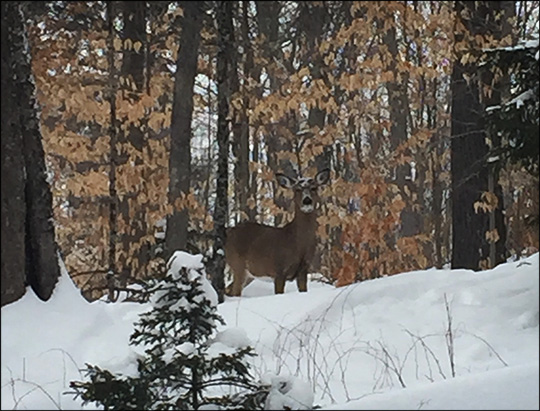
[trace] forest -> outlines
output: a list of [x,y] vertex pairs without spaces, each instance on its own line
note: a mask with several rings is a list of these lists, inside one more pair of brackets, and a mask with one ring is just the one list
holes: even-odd
[[[539,1],[10,1],[1,3],[1,310],[2,324],[1,409],[281,409],[538,409],[539,245]],[[273,280],[253,279],[248,285],[246,272]]]
[[42,299],[48,299],[58,276],[57,252],[86,299],[93,301],[107,294],[111,301],[139,280],[159,276],[169,256],[177,249],[203,254],[221,302],[228,282],[222,251],[226,229],[247,220],[280,227],[293,219],[292,191],[281,188],[275,178],[276,172],[295,177],[313,177],[324,168],[332,171],[329,183],[321,187],[316,249],[310,272],[320,273],[320,280],[338,286],[432,266],[483,270],[539,251],[538,95],[539,1],[383,1],[289,1],[115,2],[55,1],[51,2],[2,2],[2,306],[21,297],[28,283]]

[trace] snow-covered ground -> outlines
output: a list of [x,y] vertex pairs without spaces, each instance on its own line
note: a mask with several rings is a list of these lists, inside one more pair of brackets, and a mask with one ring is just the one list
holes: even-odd
[[[267,378],[268,373],[279,374],[284,380],[293,381],[300,397],[305,396],[310,387],[314,393],[314,404],[327,409],[539,409],[539,255],[501,265],[492,270],[480,272],[461,270],[429,270],[412,272],[373,280],[337,289],[318,282],[311,282],[307,293],[297,293],[295,283],[288,283],[285,295],[273,295],[273,283],[256,279],[245,290],[242,298],[229,298],[218,307],[229,328],[243,328],[259,354],[254,363],[256,377]],[[1,409],[81,409],[81,405],[63,392],[69,391],[69,380],[82,379],[79,369],[87,362],[117,372],[133,373],[135,351],[127,345],[133,323],[148,306],[131,303],[86,302],[64,271],[50,302],[41,302],[30,290],[20,301],[1,308],[1,385]]]

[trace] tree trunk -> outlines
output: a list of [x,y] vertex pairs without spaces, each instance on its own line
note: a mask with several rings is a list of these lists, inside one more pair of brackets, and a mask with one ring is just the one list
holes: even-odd
[[[489,214],[474,211],[474,202],[479,201],[482,193],[489,190],[488,182],[489,176],[487,165],[488,147],[485,141],[486,137],[484,111],[485,107],[481,99],[479,86],[480,80],[477,75],[477,66],[471,63],[462,64],[458,53],[451,78],[452,104],[451,131],[452,206],[452,268],[479,269],[482,261],[486,261],[489,255],[489,245],[486,239],[486,233],[489,229]],[[500,32],[495,16],[499,11],[500,2],[456,2],[456,8],[466,28],[474,35]],[[505,231],[501,206],[496,211],[495,221],[500,235]],[[503,248],[497,257],[495,264],[502,262],[505,254]],[[463,40],[463,34],[456,33],[456,42]],[[502,206],[502,195],[498,202]],[[504,247],[502,240],[500,246]]]
[[[146,40],[146,1],[122,1],[123,20],[124,24],[122,34],[122,38],[124,42],[122,68],[122,73],[129,81],[129,86],[133,83],[139,92],[143,89],[144,83],[145,55],[144,53]],[[131,46],[126,44],[126,40],[131,41]],[[135,43],[140,43],[140,49]]]
[[197,71],[197,63],[200,35],[204,13],[200,2],[183,2],[184,9],[183,26],[180,41],[175,78],[174,96],[172,112],[171,129],[171,148],[169,160],[169,171],[170,175],[169,188],[169,201],[173,208],[173,213],[168,219],[166,234],[166,255],[167,259],[175,250],[185,250],[187,245],[188,227],[188,213],[186,209],[178,210],[176,203],[178,199],[188,194],[190,189],[191,161],[191,151],[190,146],[192,132],[191,128],[193,109],[193,94],[194,82]]
[[25,295],[25,198],[24,187],[25,181],[24,162],[22,138],[17,106],[18,97],[16,88],[11,80],[14,74],[14,69],[12,61],[13,33],[15,29],[13,15],[18,13],[16,4],[4,2],[1,6],[2,13],[1,36],[1,78],[3,101],[1,108],[1,196],[2,200],[1,213],[1,259],[2,263],[1,276],[1,306],[10,303]]
[[[282,54],[279,45],[279,15],[282,5],[277,1],[255,1],[257,12],[257,22],[259,31],[264,37],[264,42],[262,46],[262,54],[267,63],[265,69],[268,76],[269,89],[273,92],[279,92],[280,82],[275,73],[275,60],[281,61]],[[291,173],[293,168],[289,160],[279,160],[278,153],[285,150],[290,150],[290,145],[288,145],[283,135],[277,130],[278,126],[274,124],[269,127],[263,124],[265,128],[265,138],[267,145],[267,163],[270,169],[274,172],[280,172]],[[290,203],[285,196],[282,190],[278,190],[277,182],[273,182],[274,202],[280,209],[287,209]],[[280,212],[274,216],[274,224],[278,226],[282,225],[284,214]],[[254,79],[259,79],[262,68],[257,66],[254,75]],[[262,97],[262,88],[258,96]],[[289,131],[293,130],[289,126]]]
[[[241,107],[233,108],[232,118],[233,120],[232,128],[233,140],[231,145],[235,158],[234,170],[235,182],[235,191],[236,207],[240,215],[240,221],[245,219],[248,215],[248,206],[247,202],[249,189],[249,125],[247,112],[249,101],[245,87],[241,88],[239,78],[238,68],[239,62],[239,55],[235,50],[231,60],[232,67],[231,70],[231,95],[242,95],[242,103]],[[243,66],[243,74],[246,82],[249,77],[251,70],[250,46],[247,42],[250,40],[245,32],[242,39],[243,47],[247,54],[245,63]],[[243,7],[243,30],[247,30],[247,16],[246,3],[242,1]],[[234,33],[231,33],[231,41],[234,41]]]
[[[408,131],[407,113],[409,112],[407,91],[408,73],[398,71],[396,63],[399,58],[395,26],[393,24],[383,37],[383,42],[387,46],[390,53],[389,70],[393,72],[394,76],[394,80],[387,84],[389,104],[390,106],[390,120],[391,124],[390,135],[390,141],[392,150],[396,150],[399,145],[406,142],[408,138]],[[416,200],[413,197],[413,193],[417,192],[411,179],[411,168],[410,164],[401,164],[395,166],[395,181],[406,204],[401,213],[401,225],[399,235],[401,237],[413,236],[422,232],[422,219],[418,212],[413,210],[413,204]],[[379,21],[380,28],[384,27],[384,21]],[[387,15],[385,19],[393,19],[393,15]]]
[[224,248],[228,210],[228,162],[229,140],[229,129],[228,124],[229,104],[231,93],[232,64],[231,60],[233,53],[232,46],[233,27],[232,20],[232,2],[226,1],[217,1],[218,42],[217,61],[218,114],[217,132],[218,152],[218,170],[216,192],[216,201],[214,213],[214,233],[215,238],[213,259],[211,265],[211,271],[212,283],[218,294],[219,303],[224,301],[224,271],[225,267]]
[[1,305],[17,300],[24,294],[26,284],[30,285],[40,299],[49,300],[60,274],[53,221],[52,204],[52,196],[46,178],[46,170],[35,92],[35,85],[33,81],[22,14],[19,2],[4,2],[2,8],[2,90],[6,99],[10,99],[9,104],[2,104],[2,280]]
[[[134,102],[139,100],[144,87],[146,59],[145,55],[146,45],[146,1],[122,1],[121,6],[124,26],[120,34],[123,42],[123,55],[121,71],[121,76],[124,81],[120,82],[123,99]],[[129,221],[129,230],[120,229],[118,235],[118,245],[121,250],[120,256],[117,261],[121,285],[125,286],[129,278],[137,278],[137,271],[144,271],[149,261],[149,243],[142,240],[148,232],[146,213],[148,204],[139,204],[135,201],[139,196],[141,185],[133,191],[123,192],[122,198],[118,200],[118,215],[119,221]],[[124,155],[126,148],[129,144],[141,153],[141,157],[134,160],[135,167],[142,167],[142,153],[146,144],[147,117],[138,119],[139,124],[134,124],[125,118],[119,119],[121,124],[117,131],[117,140],[121,157],[129,159],[129,155]],[[136,244],[136,249],[132,246]]]
[[[238,176],[240,187],[240,209],[249,219],[250,211],[248,204],[248,197],[251,190],[250,186],[249,155],[249,140],[250,136],[249,134],[250,128],[248,112],[250,101],[247,90],[244,90],[240,134],[240,145],[239,168]],[[247,52],[243,68],[245,80],[246,83],[251,77],[253,68],[253,53],[251,45],[249,41],[248,8],[248,2],[241,2],[242,6],[242,38],[244,50],[247,50]]]
[[107,4],[108,40],[109,89],[109,93],[108,97],[110,105],[110,124],[109,133],[110,137],[109,168],[109,237],[108,263],[107,284],[109,301],[116,301],[115,284],[118,272],[116,257],[118,234],[118,223],[117,219],[118,207],[118,197],[116,187],[116,170],[118,163],[117,140],[117,129],[116,102],[117,82],[115,65],[114,32],[115,34],[114,23],[115,14],[113,1]]

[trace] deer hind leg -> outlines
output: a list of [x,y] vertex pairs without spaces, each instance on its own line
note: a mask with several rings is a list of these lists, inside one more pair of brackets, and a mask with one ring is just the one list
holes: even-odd
[[228,287],[227,294],[231,296],[241,296],[242,289],[244,285],[246,277],[246,270],[245,263],[241,261],[235,261],[229,263],[233,276],[233,280],[232,284]]
[[296,280],[297,280],[297,286],[299,291],[302,292],[307,292],[307,272],[303,271],[299,273]]

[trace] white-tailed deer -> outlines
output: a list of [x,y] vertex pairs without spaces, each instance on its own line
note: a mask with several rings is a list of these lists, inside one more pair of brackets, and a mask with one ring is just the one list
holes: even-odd
[[330,169],[325,169],[317,174],[315,178],[305,178],[293,179],[283,174],[277,173],[275,178],[282,187],[294,190],[295,215],[292,221],[284,226],[279,228],[252,222],[244,222],[233,228],[228,229],[225,247],[226,260],[233,274],[233,282],[227,291],[229,295],[240,296],[246,280],[246,270],[254,277],[266,276],[274,278],[274,289],[276,294],[284,293],[285,281],[296,279],[299,291],[303,292],[307,291],[307,274],[316,246],[317,214],[320,199],[318,193],[319,186],[327,183],[330,176]]

